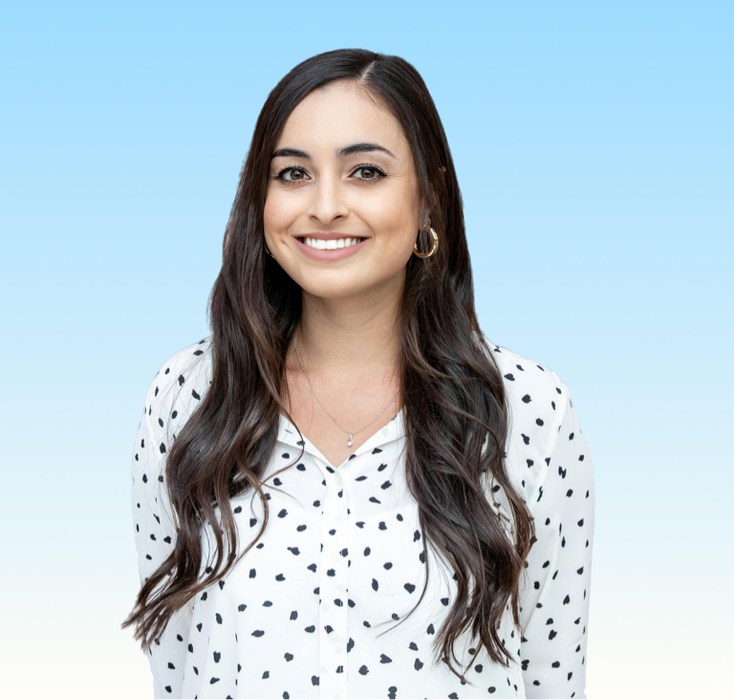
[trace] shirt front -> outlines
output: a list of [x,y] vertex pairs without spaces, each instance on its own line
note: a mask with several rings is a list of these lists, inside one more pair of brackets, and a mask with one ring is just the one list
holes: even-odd
[[[401,698],[583,697],[593,507],[590,461],[567,390],[555,373],[496,345],[493,353],[505,381],[511,415],[506,465],[511,478],[533,513],[538,540],[533,546],[521,584],[521,631],[514,628],[508,605],[499,633],[513,657],[508,668],[495,664],[482,649],[461,681],[437,656],[433,643],[456,593],[452,569],[423,541],[416,503],[405,484],[403,413],[399,413],[336,468],[286,419],[281,416],[276,448],[263,476],[270,517],[262,536],[225,577],[176,613],[150,655],[156,697],[243,698]],[[172,356],[162,367],[149,389],[133,462],[133,501],[141,579],[150,575],[170,552],[176,537],[165,482],[165,457],[172,441],[207,390],[211,375],[210,344],[205,340]],[[259,534],[264,514],[259,497],[251,489],[232,500],[242,551]],[[488,499],[510,532],[512,527],[503,495],[487,485]],[[468,662],[475,653],[474,640],[465,632],[454,647],[459,662]],[[201,534],[207,556],[213,556],[212,537]]]

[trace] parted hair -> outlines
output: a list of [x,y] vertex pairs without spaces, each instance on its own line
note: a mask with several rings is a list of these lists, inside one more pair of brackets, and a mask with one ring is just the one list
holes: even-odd
[[[295,66],[269,94],[257,121],[224,236],[222,267],[210,296],[212,382],[206,394],[179,433],[166,457],[166,483],[177,526],[174,549],[142,586],[124,626],[134,625],[135,635],[145,648],[162,634],[172,614],[202,590],[220,580],[260,537],[268,524],[268,505],[261,478],[275,447],[280,412],[287,416],[285,358],[301,315],[301,289],[265,251],[263,216],[271,157],[289,115],[308,94],[333,81],[353,81],[392,113],[401,125],[412,150],[421,196],[442,244],[434,255],[424,260],[414,256],[408,261],[399,322],[401,398],[405,416],[405,467],[407,484],[417,504],[425,548],[430,546],[453,568],[456,594],[435,639],[435,655],[460,676],[472,662],[456,658],[453,644],[467,630],[475,641],[476,655],[483,646],[493,661],[507,666],[511,656],[497,630],[509,602],[515,623],[519,626],[518,597],[521,573],[534,537],[532,518],[524,502],[508,478],[504,465],[508,418],[503,381],[478,325],[460,191],[444,129],[428,89],[416,69],[401,57],[345,48],[316,55]],[[260,497],[266,515],[256,539],[243,545],[238,539],[230,498],[251,489]],[[488,480],[505,493],[513,525],[506,530],[491,502]],[[216,541],[216,556],[202,574],[201,528],[210,527]]]

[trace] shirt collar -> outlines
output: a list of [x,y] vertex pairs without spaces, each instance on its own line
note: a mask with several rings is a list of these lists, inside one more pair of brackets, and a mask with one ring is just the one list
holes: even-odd
[[[368,438],[345,462],[364,454],[371,452],[395,441],[402,439],[405,435],[404,411],[401,410],[387,423]],[[279,426],[277,440],[282,443],[305,451],[317,457],[328,465],[328,461],[312,443],[304,436],[300,435],[294,424],[284,415],[280,414]]]

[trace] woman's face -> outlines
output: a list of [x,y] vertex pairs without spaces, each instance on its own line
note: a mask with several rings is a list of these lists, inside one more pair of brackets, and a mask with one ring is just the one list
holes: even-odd
[[387,294],[401,295],[406,264],[412,253],[420,225],[425,218],[411,150],[402,128],[394,116],[353,82],[339,81],[327,85],[309,94],[292,112],[285,125],[272,157],[264,213],[265,241],[272,255],[292,279],[309,295],[325,299],[343,299]]

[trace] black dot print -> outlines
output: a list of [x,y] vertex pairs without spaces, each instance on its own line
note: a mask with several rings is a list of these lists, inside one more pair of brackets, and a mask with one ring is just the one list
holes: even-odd
[[[503,378],[512,422],[504,452],[506,472],[533,515],[536,533],[521,579],[520,630],[514,628],[509,604],[499,632],[515,661],[507,668],[494,664],[480,645],[456,645],[466,678],[457,678],[434,654],[434,643],[456,593],[456,576],[426,542],[404,475],[404,415],[387,420],[341,466],[329,465],[287,419],[281,417],[275,450],[263,476],[270,514],[263,535],[227,573],[176,613],[158,641],[148,649],[157,697],[241,697],[246,686],[248,696],[290,699],[334,692],[347,697],[423,698],[427,687],[436,698],[522,697],[522,689],[547,697],[580,697],[584,692],[594,496],[591,461],[568,389],[556,373],[505,348],[490,344],[491,356]],[[174,549],[176,534],[166,479],[166,461],[178,434],[206,395],[212,376],[210,339],[206,339],[170,357],[150,384],[134,445],[132,464],[134,532],[142,581],[149,577]],[[250,490],[233,498],[231,508],[243,547],[257,536],[265,517],[260,500]],[[486,483],[487,498],[509,538],[513,535],[512,511],[502,487],[489,477]],[[423,590],[427,565],[435,567],[425,596],[411,613]],[[204,571],[211,572],[217,557],[209,549]]]

